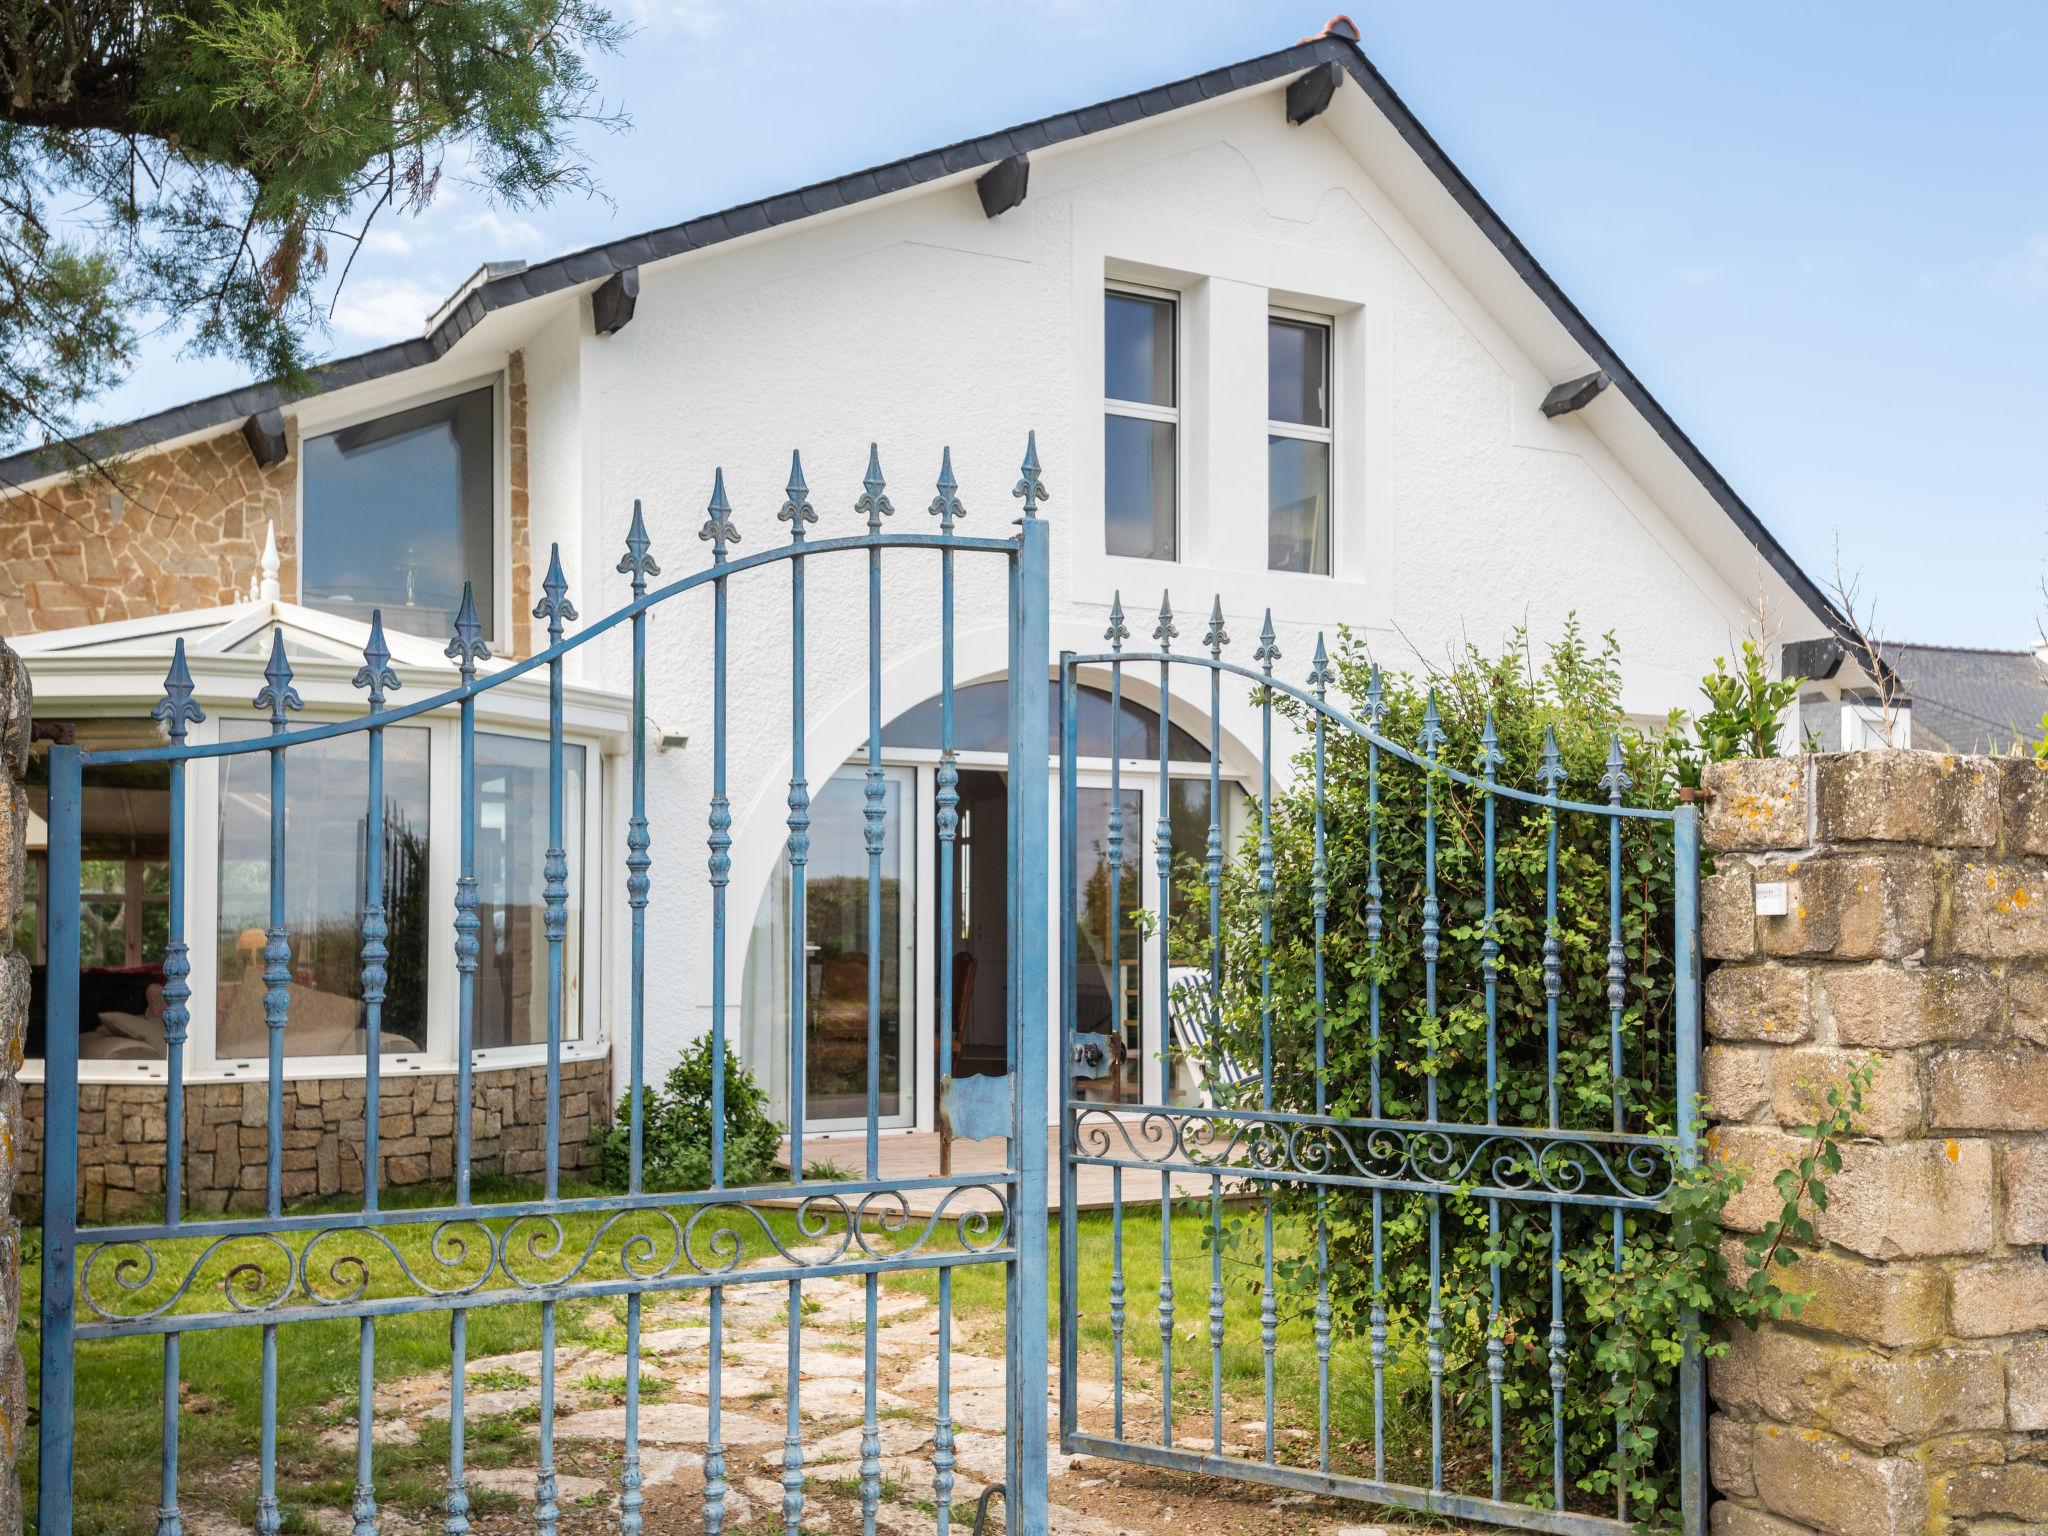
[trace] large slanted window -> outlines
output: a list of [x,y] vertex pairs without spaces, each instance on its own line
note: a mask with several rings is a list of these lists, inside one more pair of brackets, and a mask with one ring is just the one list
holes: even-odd
[[1269,318],[1268,343],[1269,569],[1327,575],[1331,568],[1331,477],[1332,473],[1331,328],[1326,322],[1277,313]]
[[1104,507],[1108,555],[1167,560],[1177,559],[1178,464],[1177,305],[1172,296],[1113,288],[1105,296],[1105,368]]
[[366,621],[380,607],[386,627],[424,636],[445,636],[451,627],[465,580],[471,580],[488,639],[496,608],[495,567],[496,521],[495,390],[488,386],[306,439],[302,446],[301,597],[306,605]]

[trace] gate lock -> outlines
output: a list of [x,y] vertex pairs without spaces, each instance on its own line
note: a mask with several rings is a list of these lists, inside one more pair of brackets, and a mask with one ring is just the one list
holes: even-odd
[[1090,1031],[1082,1033],[1074,1042],[1072,1049],[1072,1068],[1074,1076],[1080,1078],[1100,1078],[1108,1075],[1115,1060],[1121,1053],[1116,1049],[1120,1043],[1113,1035]]

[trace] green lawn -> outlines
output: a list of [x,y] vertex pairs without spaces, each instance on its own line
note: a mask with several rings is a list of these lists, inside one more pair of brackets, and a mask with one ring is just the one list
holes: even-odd
[[[142,1337],[81,1344],[77,1355],[77,1530],[147,1536],[152,1529],[160,1448],[162,1342]],[[310,1531],[300,1507],[347,1508],[354,1479],[351,1424],[356,1394],[358,1323],[339,1318],[291,1325],[281,1330],[278,1407],[279,1475],[289,1531]],[[181,1487],[232,1486],[229,1515],[253,1520],[261,1329],[245,1327],[188,1334],[182,1344]],[[1174,1399],[1178,1439],[1207,1433],[1210,1398],[1208,1207],[1196,1202],[1174,1216]],[[1159,1216],[1154,1204],[1127,1210],[1124,1223],[1125,1367],[1133,1404],[1126,1433],[1157,1433]],[[1255,1270],[1226,1257],[1224,1382],[1229,1446],[1248,1443],[1239,1425],[1262,1418],[1263,1368]],[[1317,1381],[1311,1319],[1284,1297],[1276,1368],[1282,1460],[1305,1463],[1314,1458]],[[395,1512],[430,1518],[441,1498],[448,1446],[446,1423],[420,1418],[417,1442],[377,1447],[379,1503]],[[1106,1379],[1110,1370],[1110,1220],[1093,1213],[1079,1222],[1079,1346],[1083,1375]],[[1373,1385],[1365,1340],[1338,1338],[1331,1369],[1333,1443],[1339,1467],[1370,1467]],[[446,1373],[449,1363],[448,1315],[438,1312],[380,1319],[375,1330],[379,1381]],[[962,1267],[954,1282],[959,1345],[1000,1353],[1004,1278],[1002,1266]],[[281,1283],[286,1259],[266,1242],[244,1242],[211,1257],[181,1310],[213,1310],[230,1267],[247,1262],[239,1281],[259,1287]],[[471,1359],[538,1347],[540,1310],[534,1303],[476,1306],[467,1313]],[[1402,1477],[1425,1471],[1426,1429],[1400,1418],[1420,1364],[1404,1347],[1389,1372],[1389,1472]],[[472,1422],[466,1452],[474,1468],[533,1464],[533,1415],[530,1411]],[[558,1311],[559,1346],[624,1349],[624,1298],[567,1302]],[[127,1309],[144,1310],[168,1297],[207,1241],[195,1238],[158,1245],[158,1273],[121,1298]],[[448,1285],[465,1271],[430,1252],[430,1226],[385,1228],[408,1265],[429,1284]],[[564,1217],[561,1255],[528,1257],[521,1272],[558,1273],[580,1255],[602,1217]],[[628,1233],[667,1234],[659,1218],[637,1217],[614,1228],[580,1279],[617,1276],[619,1246]],[[390,1254],[355,1243],[349,1250],[365,1257],[370,1295],[410,1291]],[[36,1400],[38,1275],[24,1268],[22,1343]],[[330,1239],[316,1249],[312,1272],[323,1289],[352,1290],[362,1277],[332,1263],[343,1251]],[[516,1182],[478,1180],[478,1201],[531,1198],[538,1192]],[[936,1295],[937,1275],[928,1269],[889,1278],[890,1287]],[[762,1214],[784,1243],[801,1243],[792,1212]],[[744,1261],[773,1251],[743,1218]],[[34,1431],[22,1461],[27,1498],[35,1506]],[[447,1190],[421,1190],[386,1204],[443,1204]],[[1051,1242],[1052,1314],[1056,1344],[1059,1231]],[[1300,1252],[1305,1233],[1282,1225],[1281,1258]],[[478,1510],[515,1505],[513,1496],[476,1491]],[[1086,1410],[1083,1430],[1108,1433],[1107,1409]],[[584,1385],[618,1395],[624,1378],[615,1376]],[[95,1290],[105,1297],[117,1289],[103,1271]],[[602,1194],[587,1186],[564,1185],[566,1196]],[[471,1375],[472,1393],[492,1384]]]

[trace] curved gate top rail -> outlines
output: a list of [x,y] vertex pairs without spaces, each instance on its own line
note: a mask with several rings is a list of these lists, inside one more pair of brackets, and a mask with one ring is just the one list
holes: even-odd
[[[1014,1530],[1045,1531],[1047,1176],[1046,846],[1047,784],[1047,494],[1032,433],[1011,492],[1023,513],[1009,538],[961,534],[966,508],[946,449],[928,508],[937,531],[887,532],[896,513],[873,446],[854,510],[865,532],[822,538],[798,454],[777,517],[788,533],[778,546],[736,556],[740,532],[718,471],[700,532],[710,563],[664,585],[638,500],[616,570],[631,579],[631,602],[581,629],[556,546],[532,615],[546,623],[546,647],[494,670],[468,583],[447,646],[456,686],[403,704],[379,612],[373,614],[355,686],[365,690],[367,712],[349,721],[293,728],[301,703],[279,629],[254,706],[268,713],[270,734],[206,744],[188,738],[203,716],[181,638],[153,716],[168,737],[164,747],[50,751],[40,1486],[43,1536],[69,1536],[73,1521],[77,1343],[150,1334],[164,1340],[158,1536],[180,1536],[180,1339],[249,1325],[262,1329],[256,1530],[275,1536],[297,1491],[278,1481],[279,1336],[282,1326],[350,1318],[360,1327],[354,1532],[376,1536],[379,1518],[373,1440],[377,1320],[426,1312],[448,1317],[450,1443],[441,1528],[449,1536],[470,1530],[463,1413],[471,1309],[537,1303],[540,1327],[539,1463],[532,1512],[542,1536],[554,1536],[560,1514],[554,1450],[556,1309],[563,1300],[626,1298],[625,1429],[617,1502],[623,1536],[641,1529],[640,1348],[643,1296],[704,1291],[709,1305],[704,1527],[719,1536],[727,1493],[720,1423],[724,1289],[733,1284],[786,1285],[788,1349],[782,1519],[796,1536],[807,1506],[800,1387],[805,1282],[847,1276],[865,1287],[866,1387],[858,1487],[864,1528],[874,1532],[882,1487],[876,1360],[879,1277],[911,1269],[936,1271],[940,1325],[931,1489],[942,1536],[951,1516],[954,1452],[948,1377],[953,1270],[995,1263],[1006,1267],[1010,1419],[1006,1493]],[[805,1178],[805,877],[812,821],[807,767],[805,567],[812,558],[866,552],[868,736],[862,809],[870,949],[882,932],[883,855],[890,833],[881,762],[882,561],[896,551],[934,551],[940,567],[943,751],[934,821],[944,868],[959,830],[953,741],[955,556],[1000,556],[1008,573],[1012,869],[1007,1036],[1013,1071],[972,1094],[977,1135],[1010,1137],[1003,1169],[960,1176],[883,1177],[879,1159],[881,966],[868,963],[866,1161],[861,1175]],[[168,764],[170,815],[168,933],[163,959],[167,1155],[162,1219],[132,1226],[79,1226],[79,960],[83,768]],[[784,865],[793,895],[788,949],[790,1081],[788,1179],[729,1185],[726,1141],[727,901],[733,837],[727,780],[728,584],[773,565],[789,572],[790,779]],[[654,884],[646,782],[648,613],[703,587],[712,591],[711,766],[703,874],[709,885],[710,1189],[649,1190],[645,1138],[646,952]],[[268,1096],[262,1214],[191,1220],[185,1202],[185,1058],[193,997],[186,905],[186,775],[190,763],[263,755],[268,761],[268,920],[260,953]],[[546,956],[545,1152],[540,1196],[500,1205],[472,1200],[473,1049],[480,950],[476,698],[544,667],[548,686],[547,850],[539,872]],[[624,624],[632,640],[631,778],[621,882],[630,919],[630,982],[623,1008],[630,1124],[624,1194],[564,1198],[560,1182],[565,965],[571,868],[565,844],[564,659]],[[357,735],[367,762],[359,904],[359,1004],[365,1046],[361,1209],[336,1215],[285,1208],[285,1032],[294,1006],[286,799],[293,750]],[[459,831],[451,929],[456,983],[453,1202],[413,1209],[382,1205],[381,1040],[397,911],[387,909],[383,733],[403,720],[459,710]],[[941,1085],[951,1076],[950,986],[939,987]],[[785,1232],[761,1205],[793,1207]]]
[[[1618,1477],[1605,1512],[1587,1509],[1566,1450],[1586,1365],[1567,1324],[1566,1258],[1609,1249],[1618,1274],[1633,1223],[1652,1221],[1696,1153],[1698,812],[1623,803],[1633,785],[1617,731],[1596,779],[1605,801],[1564,798],[1567,773],[1554,728],[1545,726],[1535,789],[1500,780],[1504,758],[1489,708],[1470,769],[1449,762],[1436,689],[1428,690],[1414,741],[1390,737],[1384,676],[1372,665],[1359,709],[1331,702],[1337,672],[1320,635],[1302,684],[1276,674],[1278,635],[1268,609],[1249,665],[1224,657],[1230,641],[1219,597],[1195,653],[1175,649],[1182,629],[1163,597],[1148,649],[1136,646],[1119,595],[1099,650],[1061,654],[1062,1059],[1070,1075],[1062,1119],[1062,1446],[1075,1451],[1576,1536],[1614,1536],[1632,1529],[1626,1479]],[[1131,940],[1157,975],[1137,990],[1156,1045],[1158,1096],[1099,1097],[1126,1042],[1125,881],[1143,907],[1146,879],[1129,861],[1123,754],[1118,745],[1125,669],[1156,667],[1159,704],[1154,908]],[[1370,1467],[1339,1467],[1332,1442],[1332,1366],[1331,1201],[1369,1199],[1370,1284],[1349,1289],[1370,1298]],[[1577,816],[1604,827],[1606,965],[1599,1034],[1564,997],[1567,911],[1560,910],[1560,828]],[[1158,1176],[1157,1423],[1131,1432],[1124,1409],[1127,1339],[1126,1179]],[[1085,1425],[1075,1388],[1084,1299],[1075,1195],[1081,1170],[1107,1170],[1112,1210],[1107,1310],[1114,1388],[1107,1426]],[[1207,1205],[1207,1434],[1176,1436],[1174,1217]],[[1256,1265],[1263,1380],[1263,1452],[1239,1455],[1228,1449],[1226,1255],[1243,1243]],[[1167,711],[1176,667],[1208,677],[1207,843],[1176,871]],[[1277,1370],[1283,1296],[1276,1216],[1283,1209],[1308,1250],[1286,1292],[1312,1324],[1317,1386],[1313,1461],[1286,1460]],[[1547,1416],[1510,1425],[1504,1404],[1509,1334],[1547,1321],[1504,1311],[1503,1270],[1528,1263],[1548,1269]],[[1540,840],[1542,912],[1525,917],[1523,977],[1540,975],[1540,1002],[1518,987],[1512,1020],[1502,998],[1511,960],[1497,896],[1503,806]],[[1669,937],[1648,979],[1632,976],[1624,933],[1624,839],[1668,839]],[[1260,733],[1249,826],[1234,851],[1224,833],[1221,683],[1231,677],[1250,685]],[[1669,991],[1668,1068],[1653,1125],[1623,1090],[1625,1028],[1637,983]],[[1108,797],[1080,844],[1077,680],[1080,669],[1109,670]],[[1688,1536],[1703,1526],[1703,1414],[1698,1350],[1678,1370],[1673,1491]],[[1483,1019],[1483,1109],[1446,1113],[1438,1030],[1455,1003]],[[1421,776],[1403,812],[1420,825],[1415,867],[1399,870],[1414,906],[1394,909],[1381,836],[1390,825],[1382,775],[1400,766]],[[1332,837],[1360,829],[1331,820],[1329,770],[1339,744],[1365,779],[1363,853],[1332,893]],[[1458,793],[1473,799],[1466,837],[1484,850],[1459,912],[1447,913],[1438,868],[1445,811]],[[1560,1049],[1603,1055],[1612,1111],[1597,1128],[1566,1111]],[[1390,1373],[1412,1354],[1408,1391],[1429,1425],[1408,1477],[1390,1472]],[[1471,1415],[1446,1389],[1483,1401],[1488,1470],[1479,1489],[1458,1487],[1445,1443]],[[1275,707],[1293,713],[1293,867],[1276,855]],[[1535,1123],[1506,1115],[1509,1023],[1536,1052]],[[1487,1249],[1472,1295],[1447,1289],[1447,1224]],[[1511,1427],[1519,1443],[1547,1437],[1549,1466],[1538,1487],[1510,1478],[1505,1442]],[[1082,972],[1094,966],[1110,988],[1108,1042],[1080,1023]],[[1417,1273],[1427,1272],[1418,1294],[1394,1294],[1388,1257],[1397,1215]],[[1484,1362],[1450,1359],[1455,1313],[1483,1317]],[[1338,902],[1358,928],[1338,993],[1327,960]],[[1444,998],[1439,974],[1456,944],[1476,957],[1467,997]],[[1293,982],[1277,981],[1275,907],[1286,896]],[[1367,1061],[1364,1083],[1331,1084],[1331,1044]],[[1398,1057],[1408,1057],[1407,1116],[1389,1114],[1383,1097]],[[1197,1103],[1173,1103],[1176,1065],[1194,1068]],[[1174,938],[1206,953],[1206,965],[1172,965]],[[1612,1418],[1609,1445],[1620,1459],[1631,1426]],[[1200,1357],[1181,1368],[1181,1387],[1200,1386]],[[1248,1202],[1254,1218],[1224,1221],[1229,1202]],[[1587,913],[1572,943],[1591,950]],[[1398,962],[1410,991],[1388,990]],[[1226,869],[1238,894],[1226,921]],[[1364,1272],[1360,1238],[1347,1255]]]

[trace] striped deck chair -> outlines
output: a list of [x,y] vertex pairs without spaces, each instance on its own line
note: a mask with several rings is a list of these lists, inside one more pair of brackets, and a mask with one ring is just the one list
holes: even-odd
[[1168,972],[1167,1012],[1174,1051],[1194,1071],[1204,1107],[1238,1107],[1246,1102],[1258,1080],[1256,1072],[1245,1068],[1211,1042],[1208,1032],[1211,1015],[1210,977],[1206,968],[1176,967]]

